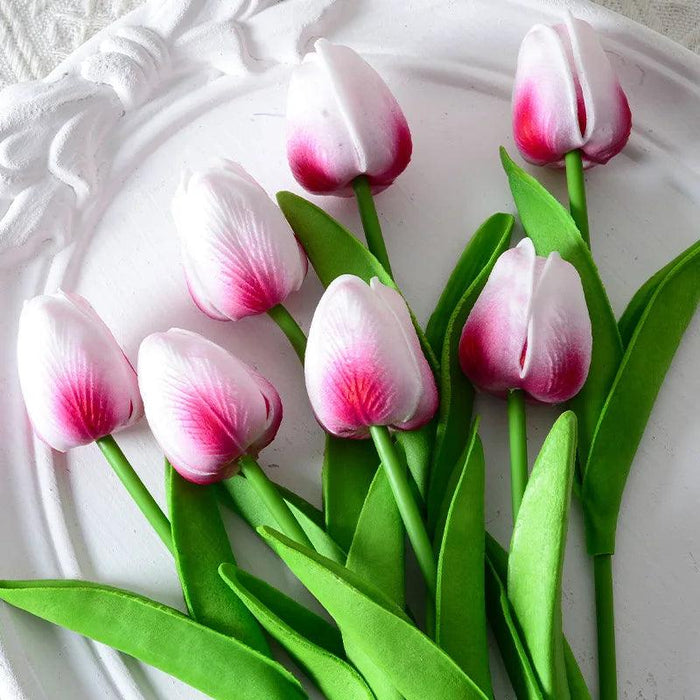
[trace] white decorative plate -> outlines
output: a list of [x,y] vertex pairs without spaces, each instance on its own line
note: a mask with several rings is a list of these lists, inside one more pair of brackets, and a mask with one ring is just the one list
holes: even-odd
[[[514,210],[496,152],[500,143],[512,148],[509,95],[519,41],[532,23],[559,21],[566,5],[541,1],[288,0],[278,5],[262,0],[153,0],[90,40],[45,80],[11,87],[0,95],[0,255],[2,291],[0,361],[1,409],[0,577],[84,577],[130,588],[178,607],[182,605],[173,563],[93,446],[54,456],[30,435],[18,390],[13,346],[22,299],[60,286],[88,297],[134,358],[139,341],[149,332],[176,325],[202,332],[257,365],[279,388],[287,409],[282,431],[262,459],[277,479],[319,504],[321,437],[307,404],[297,360],[277,329],[264,317],[226,324],[212,322],[194,309],[184,285],[169,207],[180,169],[224,154],[243,163],[270,191],[296,187],[286,165],[284,143],[285,92],[290,70],[319,35],[354,47],[382,72],[401,102],[412,129],[415,150],[411,167],[377,200],[397,276],[420,319],[425,319],[454,260],[476,226],[494,210]],[[700,319],[695,318],[679,350],[638,453],[623,504],[615,559],[620,689],[623,698],[693,698],[700,688],[700,439],[698,435]],[[588,174],[593,249],[617,312],[651,272],[698,238],[700,215],[700,59],[648,30],[592,5],[577,1],[566,6],[599,29],[631,103],[634,133],[622,156]],[[0,698],[195,698],[199,694],[155,670],[3,605],[0,609]],[[574,506],[564,586],[566,631],[592,689],[595,685],[594,626],[591,572],[583,541],[580,508]],[[487,516],[490,529],[505,543],[511,524],[503,440],[504,404],[480,399],[488,463]],[[231,532],[240,562],[297,596],[302,588],[245,528],[231,516]],[[144,422],[121,436],[123,447],[162,503],[162,460]],[[306,326],[321,288],[312,275],[288,305]],[[351,200],[325,199],[323,204],[356,231],[360,225]],[[554,414],[532,410],[530,451],[534,455]],[[513,697],[501,664],[493,662],[497,697]],[[562,174],[538,171],[552,189],[562,194]]]

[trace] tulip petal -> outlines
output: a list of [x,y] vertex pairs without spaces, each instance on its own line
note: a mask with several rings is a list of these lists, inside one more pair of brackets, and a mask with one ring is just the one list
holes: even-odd
[[535,25],[524,38],[519,52],[513,94],[513,127],[516,144],[525,159],[534,164],[542,165],[560,162],[567,152],[581,147],[584,143],[579,118],[577,88],[569,58],[566,43],[555,28],[543,25]]
[[604,164],[622,149],[628,140],[631,129],[631,113],[627,99],[594,30],[587,22],[573,18],[569,13],[566,23],[577,80],[579,84],[586,115],[583,152],[589,162]]
[[331,193],[349,196],[352,192],[351,181],[360,174],[367,174],[375,192],[385,188],[404,170],[410,160],[412,148],[410,132],[405,118],[396,100],[380,76],[352,49],[320,39],[315,43],[315,53],[309,53],[294,72],[290,83],[287,108],[288,130],[288,159],[294,176],[307,190],[318,194]]
[[536,284],[529,313],[530,317],[526,348],[519,386],[534,398],[547,403],[558,403],[568,400],[578,393],[586,380],[591,361],[592,341],[591,323],[580,278],[575,268],[556,253],[551,253],[544,264]]
[[186,174],[173,201],[173,213],[181,240],[183,263],[190,291],[197,306],[212,318],[237,320],[246,316],[263,313],[285,300],[290,293],[299,289],[307,272],[306,257],[283,215],[257,182],[237,164],[223,160],[219,165],[201,173]]
[[341,437],[367,437],[371,425],[387,425],[398,428],[427,422],[433,416],[437,403],[435,384],[431,374],[421,364],[428,365],[421,352],[403,300],[397,292],[375,281],[369,286],[360,278],[350,275],[341,275],[330,284],[318,305],[310,329],[305,362],[306,384],[312,406],[320,423],[330,432]]
[[196,483],[211,483],[230,476],[236,469],[235,461],[252,447],[255,452],[271,441],[281,421],[281,404],[274,388],[248,366],[215,344],[196,334],[178,329],[172,329],[166,333],[154,333],[142,342],[139,352],[139,381],[149,424],[157,441],[176,470],[185,478]]
[[36,297],[26,303],[21,315],[18,334],[18,368],[22,392],[32,426],[39,437],[56,450],[65,451],[73,447],[86,444],[131,424],[144,414],[137,383],[136,374],[110,331],[88,302],[78,295],[60,293]]
[[505,394],[508,390],[519,386],[522,360],[528,332],[528,321],[533,293],[537,262],[533,242],[526,237],[516,247],[505,252],[498,259],[465,324],[460,341],[459,353],[462,369],[473,384],[482,390],[497,394]]

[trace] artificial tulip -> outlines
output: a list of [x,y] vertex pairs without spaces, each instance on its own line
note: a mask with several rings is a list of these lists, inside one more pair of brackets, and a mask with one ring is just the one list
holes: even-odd
[[138,356],[139,382],[148,421],[154,435],[174,469],[187,480],[202,485],[226,480],[241,470],[287,535],[310,546],[308,539],[274,485],[269,480],[255,460],[256,455],[273,440],[279,428],[282,417],[282,405],[276,388],[249,366],[214,343],[194,333],[179,329],[172,329],[163,333],[154,333],[142,341]]
[[299,289],[306,275],[308,266],[306,255],[281,212],[258,183],[240,165],[223,159],[217,165],[200,172],[185,172],[172,203],[172,211],[181,242],[183,264],[190,293],[197,306],[210,317],[219,320],[234,320],[267,312],[273,315],[282,309],[281,305],[291,293]]
[[407,480],[405,466],[396,451],[387,426],[400,430],[414,430],[429,422],[437,411],[438,397],[434,377],[423,353],[405,301],[396,290],[381,283],[375,278],[368,284],[354,275],[341,275],[328,286],[315,312],[310,329],[305,364],[306,385],[312,406],[319,421],[328,432],[341,437],[360,438],[372,436],[429,591],[435,595],[436,572],[431,543]]
[[497,261],[464,326],[459,345],[460,362],[465,375],[481,390],[507,397],[510,439],[512,515],[515,520],[528,479],[528,468],[525,395],[546,404],[567,401],[579,392],[587,377],[592,353],[592,329],[581,281],[576,269],[554,252],[546,258],[537,256],[532,241],[526,237],[514,248],[503,253]]
[[592,341],[591,324],[580,278],[575,268],[556,253],[551,253],[548,258],[537,256],[532,241],[526,237],[514,248],[503,253],[497,261],[464,326],[459,347],[460,360],[463,371],[478,388],[504,397],[511,389],[521,389],[538,401],[545,403],[559,403],[569,399],[579,392],[587,377],[591,359]]
[[535,25],[523,40],[519,53],[513,93],[513,122],[515,141],[524,158],[533,164],[562,166],[567,152],[580,151],[585,165],[603,164],[623,149],[629,137],[631,128],[631,114],[627,99],[593,28],[586,22],[569,16],[565,23],[553,26]]
[[287,150],[290,167],[297,181],[312,193],[352,196],[352,181],[360,175],[366,176],[373,191],[378,192],[390,185],[409,163],[412,149],[411,135],[401,108],[382,78],[351,48],[320,39],[315,44],[315,51],[308,53],[292,75],[288,94],[287,111],[288,133]]
[[327,431],[337,436],[355,438],[368,437],[370,426],[388,426],[401,430],[413,430],[430,421],[437,409],[438,399],[434,378],[422,351],[405,302],[397,291],[374,279],[368,284],[354,275],[342,275],[331,283],[318,304],[310,328],[305,365],[306,385],[312,406],[319,421]]
[[79,295],[59,292],[55,294],[38,296],[25,303],[20,318],[18,336],[18,368],[21,387],[28,414],[34,430],[41,439],[56,450],[64,452],[74,447],[91,443],[135,422],[144,415],[135,372],[111,332],[86,300]]
[[404,114],[385,82],[355,51],[346,46],[336,45],[320,38],[315,45],[315,51],[306,55],[300,66],[295,69],[290,82],[287,106],[288,139],[287,151],[290,167],[297,181],[311,193],[356,197],[369,249],[391,275],[391,266],[372,195],[384,190],[403,172],[411,159],[412,145],[410,131]]
[[121,481],[167,547],[172,548],[171,530],[169,521],[146,488],[117,444],[111,434],[139,420],[143,414],[136,373],[109,329],[87,301],[79,295],[60,292],[50,295],[38,296],[25,303],[20,318],[18,336],[18,368],[21,387],[30,420],[37,435],[59,452],[95,441]]

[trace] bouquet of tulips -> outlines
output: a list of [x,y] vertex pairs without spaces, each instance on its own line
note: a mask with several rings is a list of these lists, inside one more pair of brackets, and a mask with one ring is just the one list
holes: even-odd
[[[521,47],[513,96],[514,138],[524,158],[537,165],[565,166],[571,213],[502,150],[502,162],[526,236],[511,248],[514,216],[495,213],[469,239],[424,330],[395,284],[373,197],[392,183],[411,161],[411,136],[406,119],[386,84],[352,49],[321,40],[293,73],[288,96],[288,159],[296,180],[313,194],[356,197],[367,245],[309,200],[281,191],[276,204],[242,166],[229,161],[184,176],[172,202],[186,280],[195,304],[211,318],[234,321],[266,312],[279,326],[302,362],[310,404],[326,435],[322,511],[272,481],[256,459],[274,438],[282,420],[281,396],[262,374],[200,335],[179,328],[150,335],[140,345],[136,371],[87,300],[63,291],[26,302],[18,336],[19,377],[29,417],[37,436],[61,452],[95,442],[175,560],[188,614],[124,590],[85,581],[2,581],[0,595],[7,603],[106,644],[170,673],[213,697],[264,700],[306,697],[301,682],[270,653],[270,637],[286,650],[299,671],[330,700],[455,700],[492,697],[486,625],[491,627],[518,699],[591,697],[562,631],[561,580],[572,491],[583,508],[596,592],[600,698],[616,698],[612,571],[617,516],[627,476],[658,390],[700,298],[700,242],[664,266],[637,292],[617,321],[591,255],[583,168],[605,163],[625,146],[632,126],[629,105],[594,31],[586,22],[569,17],[563,25],[533,27]],[[487,463],[473,406],[477,390],[505,401],[509,426],[513,531],[508,550],[489,535],[484,524],[484,476]],[[219,508],[232,508],[252,527],[329,613],[319,616],[235,563],[236,533],[225,530]],[[161,510],[111,435],[144,415],[166,458],[167,514]],[[324,287],[307,336],[282,304],[305,280],[309,260]],[[564,405],[533,465],[528,465],[526,415],[542,404]],[[425,594],[407,602],[405,592],[406,536],[423,578]]]

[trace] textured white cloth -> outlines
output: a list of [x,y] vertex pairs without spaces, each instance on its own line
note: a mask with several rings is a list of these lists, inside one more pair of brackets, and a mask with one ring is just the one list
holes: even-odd
[[[59,62],[98,30],[140,4],[141,0],[0,0],[0,85],[43,77]],[[666,35],[696,52],[700,52],[700,0],[597,0],[602,4]]]

